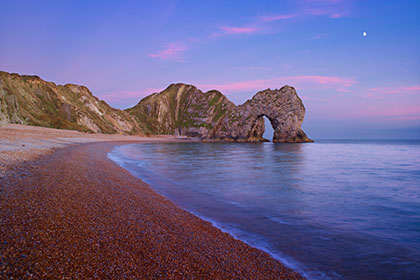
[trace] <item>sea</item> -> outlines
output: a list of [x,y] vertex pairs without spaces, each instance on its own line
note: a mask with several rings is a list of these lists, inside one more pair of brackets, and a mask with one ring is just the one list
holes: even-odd
[[314,143],[286,144],[264,143],[148,143],[117,146],[109,153],[108,157],[151,186],[155,191],[173,201],[180,207],[198,216],[243,242],[266,252],[309,279],[420,279],[420,140],[318,140]]

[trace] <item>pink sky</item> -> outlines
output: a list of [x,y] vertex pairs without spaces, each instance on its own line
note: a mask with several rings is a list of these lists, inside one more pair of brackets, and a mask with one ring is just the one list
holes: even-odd
[[[72,83],[85,85],[97,96],[115,107],[126,108],[137,104],[140,99],[150,93],[162,90],[172,83],[182,82],[195,85],[203,90],[218,89],[237,104],[241,104],[261,90],[268,88],[280,88],[286,84],[294,87],[303,99],[307,112],[304,128],[316,137],[335,135],[360,127],[375,128],[378,123],[390,129],[411,127],[418,128],[420,139],[420,18],[418,14],[420,2],[415,0],[391,1],[315,0],[256,1],[151,1],[105,2],[100,5],[94,2],[74,0],[67,4],[60,1],[27,1],[24,6],[20,1],[0,1],[0,10],[5,11],[0,18],[0,70],[25,74],[37,75],[46,80],[61,84]],[[334,123],[342,130],[332,133],[330,124]],[[389,122],[400,117],[400,122]]]

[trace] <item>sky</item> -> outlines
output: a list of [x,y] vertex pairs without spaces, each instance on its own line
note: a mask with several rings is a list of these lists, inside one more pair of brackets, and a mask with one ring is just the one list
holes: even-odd
[[322,139],[420,138],[420,1],[331,0],[187,1],[96,1],[92,0],[76,1],[16,1],[0,1],[0,70],[14,73],[37,75],[46,80],[61,84],[72,83],[85,85],[98,97],[114,107],[123,109],[133,106],[148,94],[165,89],[170,83],[181,82],[194,85],[203,90],[218,89],[238,106],[259,91],[267,88],[276,89],[286,84],[295,87],[306,108],[305,120],[302,127],[311,138]]

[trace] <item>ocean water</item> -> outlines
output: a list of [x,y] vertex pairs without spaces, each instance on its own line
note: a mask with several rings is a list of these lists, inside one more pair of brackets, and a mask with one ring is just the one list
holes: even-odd
[[420,141],[319,141],[315,143],[299,144],[278,144],[268,143],[254,144],[232,143],[185,143],[133,144],[116,147],[107,156],[150,185],[154,189],[183,208],[211,222],[216,226],[251,245],[265,251],[310,279],[420,279]]

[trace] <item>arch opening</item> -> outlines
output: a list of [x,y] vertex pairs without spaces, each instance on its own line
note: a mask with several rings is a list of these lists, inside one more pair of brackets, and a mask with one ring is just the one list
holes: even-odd
[[272,142],[273,137],[274,133],[274,128],[273,128],[270,120],[264,115],[262,115],[262,116],[264,120],[264,130],[263,137],[271,142]]

